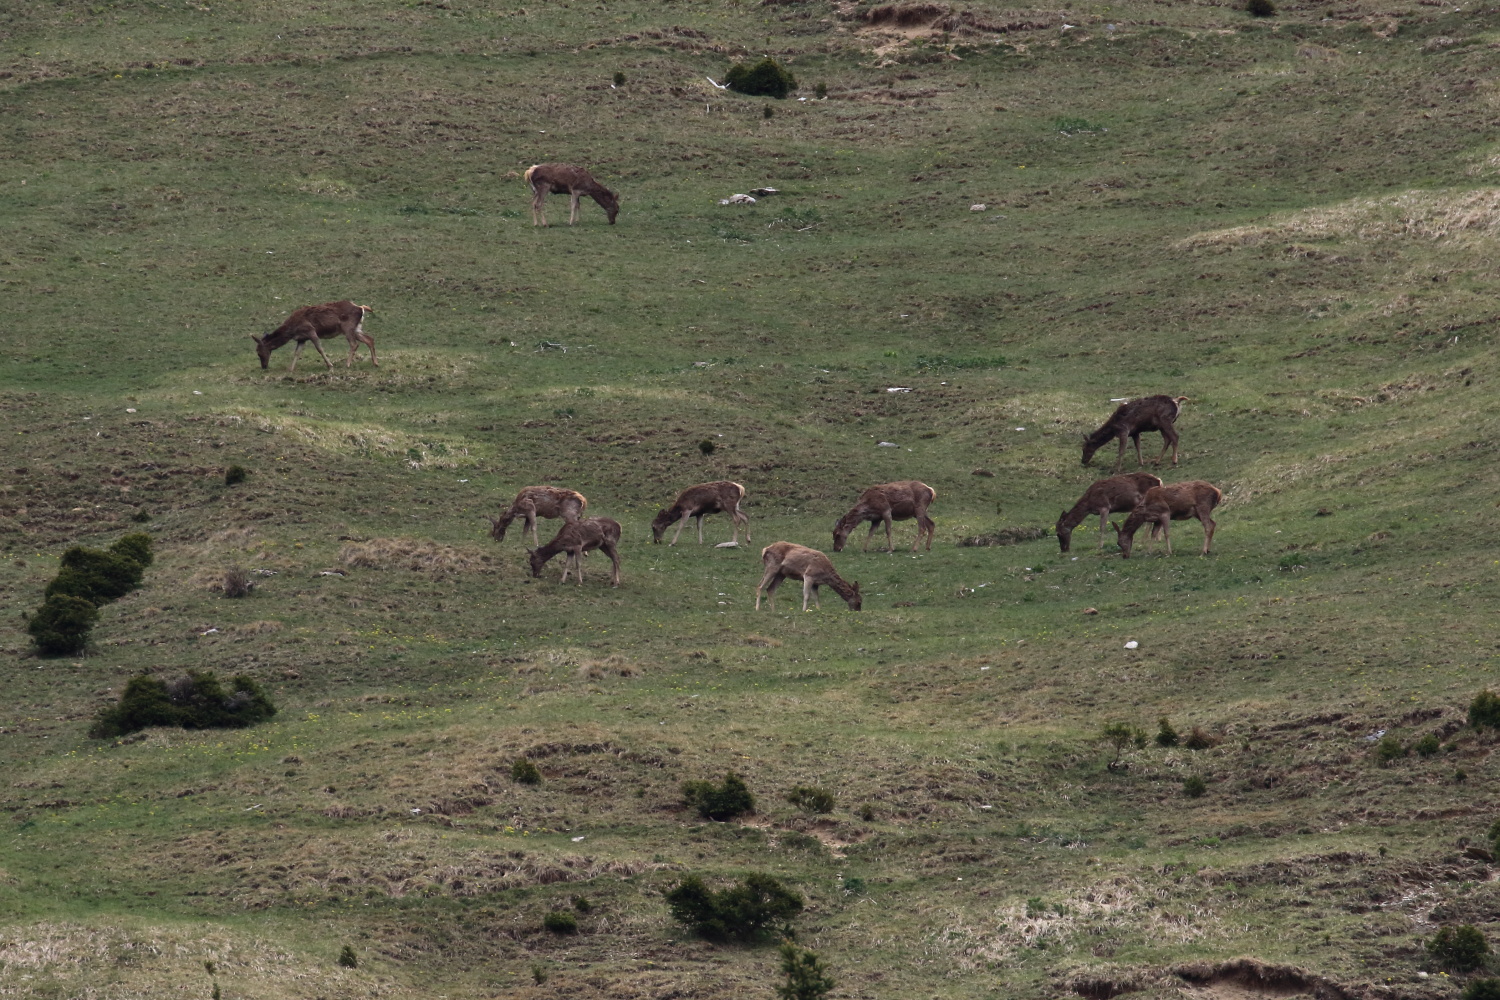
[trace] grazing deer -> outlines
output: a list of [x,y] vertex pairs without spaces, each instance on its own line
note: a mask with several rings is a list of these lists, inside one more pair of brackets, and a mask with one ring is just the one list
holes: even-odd
[[351,367],[361,342],[369,347],[372,365],[378,366],[373,338],[362,331],[362,317],[374,310],[370,307],[344,300],[312,306],[306,306],[295,310],[281,326],[264,336],[251,334],[262,368],[267,369],[272,351],[295,339],[296,345],[290,370],[294,373],[297,360],[304,345],[310,341],[330,369],[333,367],[322,347],[320,338],[340,334],[346,337],[349,345],[349,355],[345,367]]
[[918,523],[918,532],[911,551],[916,551],[925,534],[930,552],[936,524],[925,513],[936,498],[936,491],[920,481],[901,481],[874,486],[863,492],[852,509],[836,522],[833,531],[834,552],[841,552],[852,529],[864,521],[870,521],[870,528],[861,551],[867,550],[869,542],[877,527],[883,522],[887,532],[888,552],[893,552],[892,521],[915,518]]
[[576,522],[582,518],[588,502],[586,497],[575,491],[549,486],[528,486],[519,491],[509,508],[497,518],[487,518],[491,524],[491,538],[502,542],[510,524],[518,517],[523,518],[523,545],[526,531],[531,531],[534,544],[540,544],[537,529],[537,518],[559,518],[568,523]]
[[1155,464],[1159,466],[1169,446],[1172,450],[1174,468],[1178,463],[1178,436],[1174,424],[1183,403],[1189,400],[1185,396],[1175,397],[1156,395],[1132,400],[1120,405],[1103,425],[1083,439],[1082,465],[1087,466],[1096,451],[1111,439],[1119,439],[1119,450],[1113,471],[1118,472],[1123,462],[1127,437],[1134,442],[1139,465],[1144,466],[1140,445],[1140,434],[1148,432],[1160,432],[1163,438],[1163,449]]
[[818,590],[820,585],[827,584],[845,600],[851,610],[860,612],[862,604],[859,582],[849,584],[838,575],[829,559],[824,553],[793,543],[781,541],[764,548],[761,555],[766,572],[756,591],[756,610],[759,610],[762,591],[768,596],[773,613],[775,608],[775,593],[783,579],[790,578],[803,580],[803,612],[807,610],[809,595],[820,609]]
[[533,225],[548,226],[543,205],[548,194],[570,194],[570,226],[575,224],[578,217],[580,197],[586,195],[594,199],[606,212],[609,224],[614,225],[619,209],[619,202],[616,194],[597,182],[585,168],[569,164],[555,163],[536,164],[525,171],[524,178],[533,193],[532,203]]
[[566,583],[570,567],[576,572],[578,585],[583,584],[582,559],[584,553],[597,549],[610,556],[613,565],[611,583],[614,588],[620,584],[620,564],[618,545],[621,535],[621,526],[617,521],[606,517],[596,517],[565,523],[554,538],[545,545],[529,550],[531,575],[540,578],[542,567],[558,553],[567,553],[560,583]]
[[1104,535],[1108,514],[1132,511],[1148,490],[1162,485],[1161,479],[1151,474],[1138,472],[1110,477],[1094,482],[1072,508],[1060,515],[1055,527],[1062,554],[1069,552],[1072,531],[1087,518],[1097,512],[1100,519],[1099,549],[1105,547]]
[[1158,526],[1166,542],[1167,554],[1171,556],[1170,521],[1196,517],[1203,526],[1205,534],[1202,556],[1209,553],[1217,522],[1209,515],[1222,499],[1221,491],[1206,481],[1187,481],[1154,487],[1148,491],[1126,520],[1123,526],[1114,524],[1123,557],[1130,558],[1134,534],[1143,523],[1153,523],[1153,537]]
[[652,522],[653,543],[660,543],[666,531],[673,522],[677,522],[677,530],[670,545],[676,545],[684,526],[690,518],[696,518],[700,545],[703,541],[702,523],[705,516],[717,513],[727,513],[731,516],[734,534],[730,544],[737,545],[739,527],[744,524],[747,543],[751,541],[748,515],[740,510],[739,505],[745,494],[745,488],[740,484],[727,481],[717,481],[693,486],[681,492],[671,506],[660,511]]

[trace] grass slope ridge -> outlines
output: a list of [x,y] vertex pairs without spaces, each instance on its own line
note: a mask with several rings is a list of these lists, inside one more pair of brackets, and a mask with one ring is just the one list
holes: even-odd
[[[38,996],[166,996],[193,982],[227,996],[714,996],[771,990],[775,949],[703,942],[672,923],[663,895],[693,874],[715,893],[762,871],[805,899],[798,942],[822,956],[841,996],[1175,995],[1182,988],[1445,998],[1455,993],[1423,946],[1439,927],[1472,924],[1497,940],[1500,908],[1485,836],[1500,811],[1493,734],[1466,726],[1468,703],[1497,673],[1495,349],[1493,12],[1361,3],[1254,18],[1229,7],[1125,3],[1098,10],[856,3],[529,5],[355,3],[194,5],[68,1],[0,13],[0,278],[8,319],[0,336],[0,647],[6,659],[0,745],[10,837],[1,870],[0,992]],[[834,565],[865,594],[864,612],[753,613],[758,547],[651,546],[649,519],[687,484],[743,482],[758,545],[783,538],[828,549],[832,523],[867,485],[910,477],[936,488],[934,551],[883,553],[841,552]],[[1182,524],[1174,558],[1101,556],[1086,521],[1067,557],[1039,533],[1104,470],[1079,466],[1079,443],[1125,395],[1183,394],[1181,478],[1223,488],[1214,556],[1194,559],[1197,526]],[[624,526],[622,588],[530,579],[520,542],[492,543],[486,523],[525,484],[567,485]],[[142,587],[101,608],[88,657],[30,658],[24,620],[72,544],[100,548],[145,529],[157,557]],[[142,672],[165,682],[192,670],[250,678],[280,710],[255,728],[86,738],[89,722]],[[273,329],[296,306],[346,297],[369,304],[382,366],[258,365],[248,335]],[[623,199],[618,226],[585,204],[579,226],[532,229],[519,172],[547,160],[584,163]],[[713,87],[731,64],[771,55],[802,87],[775,107]],[[758,809],[725,824],[700,819],[681,788],[733,772]],[[1149,730],[1162,716],[1200,747],[1125,744],[1115,770],[1105,726]],[[787,801],[806,786],[833,793],[826,815]],[[217,590],[233,566],[257,584],[239,601]],[[751,207],[718,199],[763,185],[780,190]],[[577,934],[549,934],[545,918],[574,913]]]

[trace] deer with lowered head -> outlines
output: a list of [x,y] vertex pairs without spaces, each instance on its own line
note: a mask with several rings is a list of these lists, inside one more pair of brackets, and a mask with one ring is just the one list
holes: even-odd
[[779,541],[763,549],[762,556],[765,572],[756,592],[756,610],[759,610],[763,590],[769,599],[771,610],[775,610],[775,591],[786,577],[803,581],[803,595],[802,610],[806,612],[809,596],[819,608],[818,587],[826,584],[845,600],[850,610],[861,611],[862,603],[859,582],[850,584],[839,576],[828,557],[822,552],[790,542]]
[[702,525],[704,517],[716,513],[728,513],[732,518],[733,538],[729,544],[737,546],[739,527],[744,524],[747,544],[751,540],[748,516],[738,507],[745,495],[745,488],[740,484],[728,481],[717,481],[693,486],[681,492],[671,506],[660,511],[652,522],[653,543],[660,543],[669,527],[676,521],[678,527],[670,545],[676,544],[685,525],[690,518],[696,519],[700,545],[703,541]]
[[1153,524],[1153,538],[1157,529],[1166,540],[1167,555],[1171,556],[1170,521],[1198,518],[1205,532],[1202,556],[1209,553],[1216,525],[1210,514],[1222,499],[1221,490],[1206,481],[1187,481],[1173,484],[1154,487],[1149,489],[1122,526],[1114,524],[1123,558],[1130,558],[1134,535],[1139,527],[1147,523]]
[[620,581],[620,562],[618,548],[621,535],[621,526],[617,521],[606,517],[596,517],[565,523],[554,538],[545,545],[529,550],[531,575],[539,578],[546,563],[559,553],[567,553],[560,583],[566,583],[570,569],[575,570],[579,586],[583,584],[582,561],[584,553],[597,549],[608,555],[612,561],[611,586],[618,588]]
[[547,226],[544,208],[545,199],[550,194],[568,194],[570,198],[570,226],[577,222],[580,197],[586,195],[594,199],[607,214],[609,224],[614,225],[619,209],[617,194],[597,182],[585,168],[570,164],[544,163],[531,166],[525,171],[524,178],[533,193],[532,203],[533,225]]
[[588,502],[581,493],[553,486],[528,486],[519,491],[509,508],[503,512],[498,519],[488,518],[491,524],[491,538],[502,542],[510,524],[518,517],[523,519],[522,537],[528,529],[532,534],[534,544],[540,544],[537,529],[537,518],[559,518],[568,523],[576,522],[582,518]]
[[1083,439],[1082,465],[1087,466],[1095,453],[1108,441],[1118,438],[1119,448],[1114,470],[1118,472],[1123,462],[1127,438],[1134,442],[1139,465],[1144,466],[1140,443],[1141,433],[1159,432],[1163,439],[1163,448],[1155,463],[1159,466],[1169,446],[1172,450],[1174,468],[1178,463],[1178,436],[1174,424],[1181,410],[1181,404],[1189,400],[1184,396],[1154,395],[1131,400],[1119,406],[1103,425]]
[[841,552],[852,530],[867,520],[871,524],[861,551],[865,551],[878,526],[883,523],[887,532],[888,552],[893,552],[892,521],[916,518],[918,525],[918,531],[911,550],[916,551],[925,534],[929,552],[935,532],[935,522],[927,516],[927,510],[937,497],[934,489],[918,481],[900,481],[870,487],[861,494],[854,507],[836,522],[833,530],[834,552]]
[[1055,529],[1062,553],[1069,552],[1072,531],[1087,518],[1097,513],[1100,519],[1099,549],[1105,547],[1104,534],[1109,514],[1132,511],[1149,489],[1163,485],[1161,479],[1149,473],[1139,472],[1115,476],[1094,482],[1070,510],[1062,513],[1056,524]]
[[350,368],[361,343],[369,346],[372,365],[378,367],[373,339],[362,330],[362,321],[365,315],[373,311],[371,307],[344,300],[298,308],[275,330],[263,336],[251,334],[262,368],[267,370],[272,351],[292,341],[296,342],[290,371],[294,373],[297,360],[304,345],[310,341],[330,370],[333,366],[322,347],[321,338],[342,335],[347,339],[350,352],[345,366]]

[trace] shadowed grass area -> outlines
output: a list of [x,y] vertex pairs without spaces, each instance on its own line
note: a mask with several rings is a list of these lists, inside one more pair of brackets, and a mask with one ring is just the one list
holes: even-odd
[[[1468,702],[1497,675],[1494,354],[1494,14],[1413,4],[1284,10],[1268,19],[1228,7],[1128,3],[1088,9],[804,3],[556,4],[511,8],[383,2],[192,4],[68,1],[0,13],[0,441],[0,633],[6,849],[0,863],[0,990],[43,997],[178,995],[182,986],[246,997],[714,996],[763,992],[778,980],[775,949],[705,943],[672,924],[662,896],[691,873],[717,892],[753,871],[775,875],[808,901],[794,927],[850,996],[1166,996],[1260,980],[1291,990],[1448,997],[1422,943],[1441,925],[1500,933],[1492,865],[1477,848],[1498,813],[1493,736],[1464,725]],[[1064,557],[1046,530],[1109,465],[1079,466],[1081,440],[1126,396],[1183,394],[1181,479],[1207,479],[1225,491],[1213,555],[1198,559],[1199,525],[1174,524],[1175,554],[1099,552],[1091,518]],[[896,523],[896,552],[840,552],[834,565],[864,593],[864,611],[752,611],[760,547],[781,538],[830,549],[832,525],[867,485],[915,477],[936,488],[934,550],[910,554],[913,522]],[[518,538],[494,544],[485,519],[537,482],[569,486],[623,525],[623,584],[532,579]],[[68,545],[106,546],[134,529],[151,533],[157,558],[140,589],[103,608],[87,656],[31,657],[24,624]],[[111,742],[87,739],[89,721],[142,671],[169,681],[193,669],[255,678],[281,710],[269,723],[231,733],[153,729]],[[250,343],[300,305],[346,298],[369,304],[380,367],[277,354],[262,372]],[[685,486],[721,478],[745,484],[754,545],[650,545],[649,520]],[[586,201],[577,227],[532,228],[521,171],[548,159],[585,164],[623,199],[617,226]],[[775,108],[715,88],[731,63],[771,54],[803,87]],[[728,824],[702,821],[681,786],[740,774],[759,809]],[[811,814],[786,799],[805,786],[829,790],[834,811]],[[1159,747],[1149,739],[1160,718],[1206,745]],[[256,584],[241,600],[222,595],[231,567]],[[1104,728],[1141,729],[1117,760]],[[576,914],[577,935],[543,928],[553,911]],[[759,186],[779,189],[750,206],[717,204]]]

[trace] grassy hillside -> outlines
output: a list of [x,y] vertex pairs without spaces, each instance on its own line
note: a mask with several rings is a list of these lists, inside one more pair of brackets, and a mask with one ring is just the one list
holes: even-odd
[[[0,11],[0,655],[0,758],[9,831],[0,848],[0,996],[45,997],[549,997],[772,996],[775,949],[708,944],[674,926],[661,896],[691,872],[719,887],[751,870],[776,874],[808,899],[796,936],[828,962],[840,997],[1019,997],[1327,992],[1364,997],[1457,997],[1461,984],[1423,950],[1437,927],[1472,923],[1500,943],[1500,884],[1476,847],[1500,813],[1494,735],[1463,724],[1474,693],[1500,684],[1494,321],[1500,161],[1499,14],[1419,4],[1289,5],[1265,20],[1228,5],[1127,2],[1060,9],[804,2],[469,3],[56,1]],[[1174,554],[1123,559],[1085,523],[1065,556],[1045,530],[1110,463],[1080,466],[1079,442],[1124,396],[1184,394],[1182,478],[1223,488],[1215,553],[1200,559],[1197,523],[1174,527]],[[775,610],[753,611],[761,545],[783,538],[829,549],[831,524],[867,485],[910,477],[937,489],[932,552],[857,550],[833,558],[866,597],[857,615],[833,596],[803,615],[789,583]],[[500,545],[485,523],[524,485],[575,487],[625,527],[623,586],[610,590],[598,555],[583,586],[530,579],[517,529]],[[89,720],[143,670],[169,680],[190,668],[255,677],[281,711],[256,729],[88,739]],[[132,529],[151,532],[158,556],[141,589],[104,608],[88,656],[38,659],[23,628],[68,545],[105,545]],[[250,343],[298,305],[345,298],[369,305],[381,365],[279,351],[262,372]],[[649,520],[683,486],[722,477],[746,485],[754,544],[651,546]],[[617,226],[586,201],[580,224],[533,228],[520,171],[546,159],[585,163],[623,199]],[[760,804],[743,822],[707,823],[681,804],[682,781],[741,773]],[[717,90],[731,62],[767,53],[787,63],[802,89],[779,103]],[[1145,731],[1115,770],[1100,731],[1114,723]],[[802,784],[834,792],[834,812],[810,814],[784,798]],[[586,897],[577,936],[547,933],[542,917]],[[1161,748],[1149,739],[1161,717],[1212,746]],[[765,184],[781,191],[751,207],[717,201]],[[257,583],[247,599],[222,595],[233,566]],[[537,763],[540,785],[511,779],[517,756]],[[1382,732],[1412,752],[1378,761]],[[995,532],[1032,541],[960,547]]]

